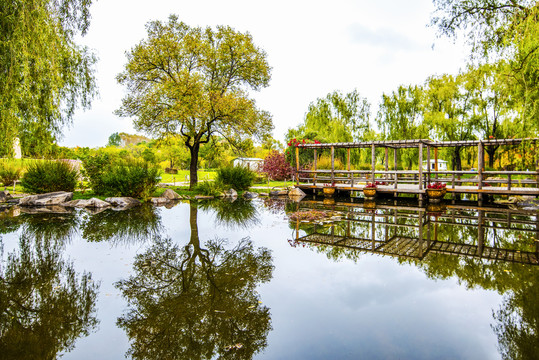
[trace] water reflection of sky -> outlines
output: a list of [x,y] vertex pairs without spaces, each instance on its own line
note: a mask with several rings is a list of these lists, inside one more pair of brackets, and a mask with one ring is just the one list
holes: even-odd
[[[347,259],[335,261],[311,248],[291,247],[287,241],[293,237],[284,213],[272,213],[260,206],[258,210],[259,223],[249,229],[216,225],[216,215],[211,209],[198,211],[198,228],[201,243],[217,237],[227,238],[232,245],[245,237],[250,237],[256,247],[266,247],[272,251],[274,269],[272,280],[258,287],[261,302],[270,309],[272,330],[267,339],[268,346],[255,358],[266,359],[384,359],[390,358],[413,359],[499,359],[496,336],[490,327],[493,311],[501,305],[502,297],[497,292],[478,289],[467,289],[455,279],[435,281],[426,277],[422,270],[411,264],[400,264],[396,258],[362,253],[356,263]],[[116,326],[116,321],[128,308],[115,283],[128,277],[132,271],[134,256],[145,252],[148,242],[87,242],[75,236],[66,246],[65,257],[73,260],[76,270],[91,272],[94,280],[101,282],[97,306],[98,330],[87,337],[79,339],[74,350],[64,355],[64,359],[118,359],[124,357],[129,347],[129,341],[124,331]],[[160,208],[158,212],[166,234],[179,244],[188,243],[190,235],[188,204],[181,204],[171,209]],[[16,246],[17,235],[3,235],[4,255]]]

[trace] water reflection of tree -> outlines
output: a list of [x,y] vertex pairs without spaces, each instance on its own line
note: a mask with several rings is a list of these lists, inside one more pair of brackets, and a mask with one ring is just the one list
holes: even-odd
[[260,223],[258,211],[256,207],[251,200],[246,200],[242,198],[234,199],[225,198],[225,199],[220,200],[200,202],[199,207],[203,209],[212,209],[215,213],[217,224],[230,228],[241,228],[245,229]]
[[96,325],[95,307],[98,285],[92,282],[91,275],[86,273],[80,275],[76,273],[71,263],[61,257],[63,242],[49,237],[38,239],[24,235],[20,236],[18,252],[10,252],[0,268],[0,357],[4,359],[54,359],[62,352],[72,350],[77,337],[87,336]]
[[82,237],[89,241],[135,242],[140,241],[147,241],[157,236],[163,229],[158,209],[148,204],[145,204],[125,210],[117,211],[110,209],[92,215],[86,214],[81,226],[82,233]]
[[255,289],[258,284],[269,281],[273,270],[272,259],[269,250],[262,248],[255,250],[251,241],[245,238],[229,250],[224,239],[209,240],[202,248],[198,234],[197,207],[191,205],[190,212],[191,237],[188,245],[181,247],[172,243],[171,239],[160,239],[143,254],[137,256],[134,266],[135,275],[117,284],[131,306],[130,310],[118,320],[118,325],[125,329],[131,340],[130,355],[136,359],[211,359],[217,356],[248,359],[265,347],[267,335],[271,329],[270,309],[262,305]]

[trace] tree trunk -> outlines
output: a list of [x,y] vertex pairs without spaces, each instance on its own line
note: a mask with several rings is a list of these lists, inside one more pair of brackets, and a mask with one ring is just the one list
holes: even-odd
[[497,146],[488,146],[486,149],[487,154],[489,159],[488,158],[489,167],[492,168],[494,167],[495,157],[495,153],[497,149]]
[[457,145],[454,149],[453,159],[454,161],[454,170],[459,171],[463,170],[462,169],[461,152],[462,147],[458,146]]
[[197,185],[198,179],[197,173],[198,167],[198,156],[200,145],[200,143],[194,143],[190,148],[189,146],[191,156],[190,163],[190,190],[193,190],[196,185]]

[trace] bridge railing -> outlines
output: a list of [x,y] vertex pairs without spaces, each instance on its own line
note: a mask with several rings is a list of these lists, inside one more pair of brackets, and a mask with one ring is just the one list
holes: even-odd
[[421,171],[415,170],[390,170],[386,171],[382,170],[373,172],[370,170],[299,170],[296,175],[296,179],[297,183],[304,183],[316,185],[329,184],[333,183],[347,185],[351,187],[361,187],[367,183],[377,181],[382,182],[397,189],[399,185],[417,185],[421,189],[425,189],[430,182],[441,182],[446,183],[448,188],[454,189],[458,186],[473,186],[480,189],[488,187],[503,187],[509,190],[515,187],[523,188],[528,187],[539,188],[539,171],[485,171],[481,172],[475,171],[431,171],[425,170]]

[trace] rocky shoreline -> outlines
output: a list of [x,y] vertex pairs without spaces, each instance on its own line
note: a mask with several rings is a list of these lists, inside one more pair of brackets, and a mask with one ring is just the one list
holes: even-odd
[[[70,212],[75,208],[83,208],[93,213],[102,211],[109,208],[116,210],[126,210],[142,204],[140,200],[129,197],[110,197],[103,200],[97,198],[73,200],[73,193],[64,191],[18,197],[14,197],[6,190],[0,192],[0,211],[6,211],[16,209],[20,212],[29,213],[66,213]],[[208,196],[198,195],[193,197],[180,195],[171,189],[166,189],[164,193],[159,197],[150,198],[149,202],[155,206],[164,206],[168,207],[173,206],[178,202],[184,200],[205,200],[214,199],[214,196]],[[257,193],[247,191],[243,193],[242,197],[249,200],[262,196],[287,196],[298,201],[306,195],[299,189],[292,189],[290,190],[279,190],[268,193]],[[237,199],[238,193],[233,189],[229,189],[219,196],[219,198]]]

